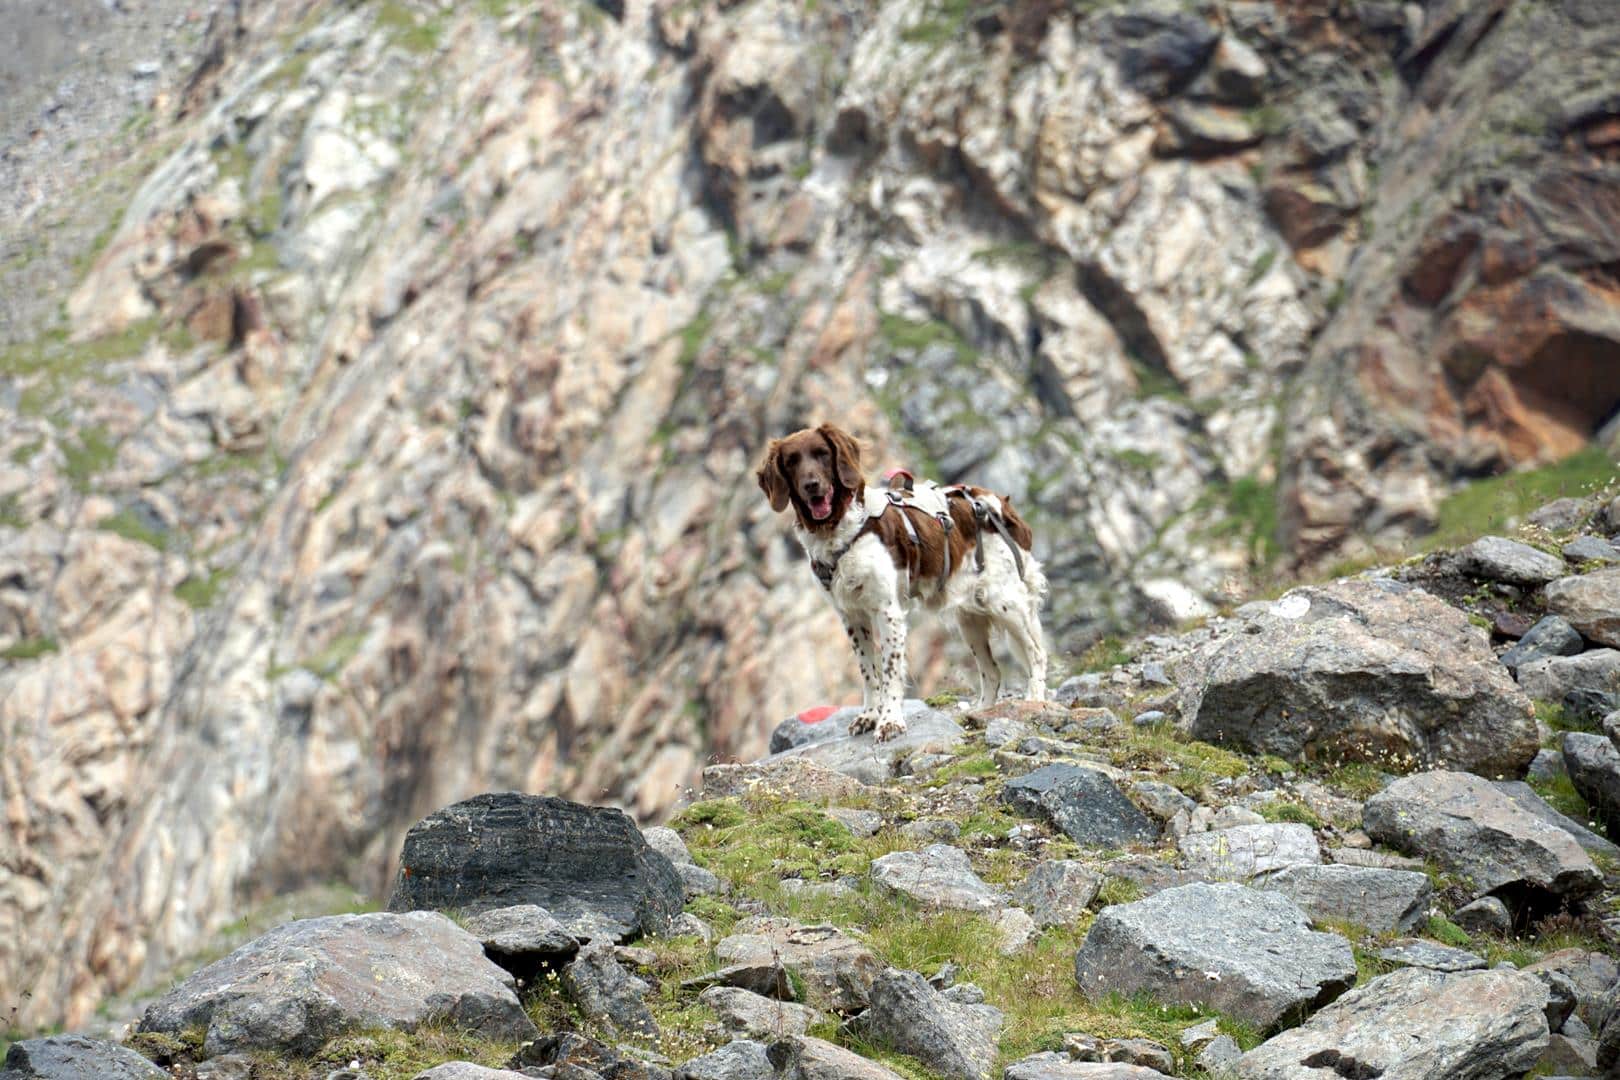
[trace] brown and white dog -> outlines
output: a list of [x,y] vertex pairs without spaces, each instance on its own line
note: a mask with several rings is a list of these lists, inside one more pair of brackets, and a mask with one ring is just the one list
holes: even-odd
[[[947,530],[931,513],[893,505],[875,515],[869,505],[858,445],[851,436],[829,423],[771,441],[756,476],[774,511],[795,510],[795,533],[842,618],[862,670],[865,704],[850,728],[856,734],[874,729],[880,742],[905,731],[902,705],[906,681],[908,612],[916,605],[953,613],[980,673],[980,705],[994,704],[1001,688],[1001,673],[990,647],[991,628],[1003,629],[1014,654],[1029,675],[1027,697],[1044,698],[1047,658],[1039,617],[1047,586],[1043,572],[1031,553],[1032,533],[1007,500],[980,488],[964,487],[945,500],[953,526]],[[995,507],[1006,532],[994,531],[974,513],[974,502]]]

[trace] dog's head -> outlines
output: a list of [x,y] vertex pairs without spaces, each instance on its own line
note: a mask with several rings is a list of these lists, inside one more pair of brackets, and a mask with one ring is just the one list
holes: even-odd
[[769,444],[765,457],[755,476],[774,510],[781,511],[792,505],[802,525],[809,530],[827,529],[837,524],[852,499],[863,497],[865,484],[861,468],[859,447],[853,437],[831,424],[801,430]]

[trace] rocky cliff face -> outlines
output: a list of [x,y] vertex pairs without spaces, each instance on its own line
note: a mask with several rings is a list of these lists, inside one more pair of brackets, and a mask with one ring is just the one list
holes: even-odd
[[[0,723],[7,844],[0,848],[0,984],[29,987],[17,1023],[81,1022],[105,993],[151,975],[255,897],[338,876],[380,887],[405,826],[428,810],[480,789],[519,787],[663,812],[711,755],[756,755],[772,718],[855,687],[843,636],[748,474],[764,438],[812,419],[834,419],[871,439],[874,463],[900,462],[1009,491],[1030,513],[1055,587],[1048,630],[1071,653],[1103,631],[1208,613],[1270,550],[1280,480],[1290,539],[1311,554],[1343,545],[1352,531],[1416,528],[1453,476],[1560,453],[1601,422],[1614,351],[1611,129],[1620,106],[1593,90],[1568,118],[1489,154],[1466,134],[1522,101],[1540,66],[1600,88],[1617,54],[1597,4],[1400,7],[1369,3],[1330,18],[1294,4],[695,3],[673,0],[321,4],[239,0],[189,27],[154,103],[53,151],[48,124],[6,150],[12,172],[76,163],[81,183],[14,202],[3,240],[0,377]],[[1463,428],[1406,423],[1444,365],[1516,409],[1458,404]],[[1566,345],[1590,386],[1518,437]],[[1440,141],[1472,156],[1466,185],[1434,192]],[[931,686],[954,660],[937,633],[918,639],[913,661]],[[1401,242],[1378,223],[1405,214],[1450,244]],[[1535,342],[1499,332],[1527,304],[1540,314]],[[1523,40],[1543,58],[1509,79]]]

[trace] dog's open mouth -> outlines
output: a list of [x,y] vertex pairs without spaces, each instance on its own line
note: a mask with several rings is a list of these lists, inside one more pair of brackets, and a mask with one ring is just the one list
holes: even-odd
[[809,511],[812,518],[817,521],[823,521],[830,517],[833,511],[833,499],[831,493],[825,493],[807,501]]

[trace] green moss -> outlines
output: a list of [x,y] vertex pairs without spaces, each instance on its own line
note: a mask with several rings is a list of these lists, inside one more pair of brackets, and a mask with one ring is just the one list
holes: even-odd
[[157,319],[150,319],[133,324],[120,333],[84,342],[70,342],[64,330],[54,330],[33,341],[0,348],[0,377],[11,377],[23,384],[17,411],[28,416],[44,416],[68,385],[79,379],[96,374],[110,362],[137,356],[158,331]]
[[1440,943],[1454,948],[1465,949],[1471,948],[1473,943],[1469,934],[1460,927],[1442,916],[1432,915],[1428,920],[1425,932],[1427,936]]
[[944,345],[953,349],[959,360],[966,362],[976,358],[977,352],[952,326],[940,320],[916,322],[897,315],[884,313],[879,318],[879,334],[893,350],[918,353],[934,345]]
[[1160,464],[1160,457],[1156,454],[1127,448],[1112,451],[1112,456],[1118,463],[1127,468],[1149,473]]
[[689,369],[695,364],[704,343],[707,339],[714,323],[714,315],[705,309],[680,331],[681,349],[679,360],[682,369]]
[[953,690],[946,690],[931,696],[925,699],[925,704],[937,709],[944,709],[958,704],[964,697],[964,692]]
[[864,874],[872,861],[868,844],[859,843],[847,828],[807,802],[760,793],[745,804],[740,799],[714,800],[693,804],[670,823],[683,835],[696,862],[749,893],[768,894],[785,878],[815,879],[827,874]]
[[1600,447],[1587,448],[1555,464],[1538,469],[1509,473],[1475,482],[1451,494],[1440,505],[1436,529],[1425,541],[1426,547],[1446,547],[1464,544],[1483,534],[1504,532],[1534,509],[1554,499],[1569,496],[1583,496],[1615,483],[1616,465]]
[[1075,670],[1080,673],[1108,671],[1131,660],[1132,653],[1123,639],[1113,635],[1106,635],[1093,643],[1077,660]]
[[147,545],[159,551],[166,550],[168,543],[168,535],[148,525],[130,510],[124,509],[100,520],[96,527],[129,540]]
[[1252,560],[1260,565],[1267,565],[1275,561],[1281,553],[1279,541],[1278,499],[1276,483],[1266,484],[1251,476],[1237,478],[1210,493],[1223,505],[1225,513],[1209,530],[1210,535],[1220,537],[1242,537]]
[[203,610],[212,606],[225,582],[231,577],[231,570],[219,570],[200,575],[191,574],[174,589],[175,595],[194,610]]
[[28,527],[29,521],[22,511],[19,498],[14,494],[8,494],[0,498],[0,527],[22,529]]
[[1276,800],[1262,803],[1255,807],[1256,812],[1268,822],[1279,823],[1298,823],[1307,825],[1314,829],[1322,827],[1322,823],[1318,817],[1308,806],[1294,800]]
[[[1114,736],[1111,749],[1115,764],[1124,767],[1157,766],[1167,762],[1201,779],[1230,779],[1249,774],[1250,765],[1244,757],[1226,749],[1183,736],[1172,724],[1161,723],[1145,727],[1133,727],[1121,736]],[[1171,782],[1181,786],[1177,776],[1171,775]]]
[[990,753],[978,753],[961,758],[946,765],[935,771],[929,778],[930,782],[937,786],[962,778],[982,778],[996,776],[998,769]]
[[419,16],[406,5],[398,0],[382,0],[376,4],[376,24],[387,33],[391,39],[409,52],[424,53],[437,51],[442,27],[437,19]]
[[1265,277],[1276,261],[1277,255],[1277,249],[1273,246],[1268,245],[1252,266],[1246,281],[1246,287],[1251,288]]
[[1134,882],[1121,877],[1105,877],[1096,895],[1094,902],[1097,908],[1135,902],[1143,897],[1142,889]]
[[1323,779],[1328,785],[1355,798],[1365,800],[1383,789],[1388,777],[1372,765],[1362,762],[1353,762],[1340,765],[1326,772]]
[[32,660],[48,654],[53,654],[59,651],[58,641],[50,637],[23,639],[0,651],[0,659],[12,661]]

